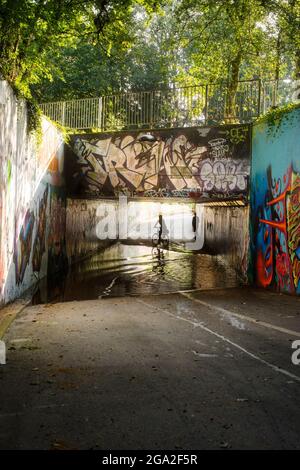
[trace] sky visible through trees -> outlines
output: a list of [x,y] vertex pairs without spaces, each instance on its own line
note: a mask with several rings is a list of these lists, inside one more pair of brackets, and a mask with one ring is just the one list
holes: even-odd
[[66,0],[0,0],[0,73],[22,97],[39,101],[51,101],[96,96],[111,93],[153,89],[174,84],[178,86],[192,85],[226,80],[233,90],[238,79],[257,79],[300,78],[300,0],[96,0],[92,1]]

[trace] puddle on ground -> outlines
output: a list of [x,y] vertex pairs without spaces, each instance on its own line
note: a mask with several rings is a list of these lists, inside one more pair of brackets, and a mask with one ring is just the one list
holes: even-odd
[[40,285],[32,300],[33,304],[52,302],[57,302],[77,300],[85,300],[128,295],[155,294],[173,292],[180,290],[224,288],[235,287],[241,283],[235,271],[227,266],[222,256],[198,253],[158,249],[143,245],[129,245],[118,243],[73,266],[65,276],[56,276]]

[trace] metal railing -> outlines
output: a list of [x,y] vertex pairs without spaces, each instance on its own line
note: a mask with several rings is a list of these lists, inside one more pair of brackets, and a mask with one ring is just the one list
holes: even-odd
[[292,101],[295,83],[287,80],[273,80],[265,81],[255,80],[239,81],[235,90],[231,88],[224,82],[178,88],[172,87],[159,90],[123,93],[92,98],[46,103],[40,105],[42,112],[51,119],[71,129],[78,130],[88,129],[101,131],[124,130],[144,128],[156,128],[187,127],[225,123],[243,123],[250,122],[261,114],[266,112],[273,106],[279,106]]

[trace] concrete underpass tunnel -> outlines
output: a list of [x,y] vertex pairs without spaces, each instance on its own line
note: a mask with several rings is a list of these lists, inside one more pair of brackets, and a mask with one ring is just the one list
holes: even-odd
[[4,91],[11,106],[10,115],[15,117],[10,126],[3,122],[6,132],[3,142],[3,155],[10,155],[13,148],[17,148],[16,156],[4,162],[8,173],[1,209],[2,216],[0,273],[1,301],[5,303],[19,297],[38,283],[34,302],[75,298],[80,295],[88,297],[157,291],[164,292],[187,289],[235,285],[246,278],[248,242],[248,206],[251,130],[249,125],[228,125],[212,127],[122,131],[96,134],[71,134],[68,144],[64,144],[61,132],[49,121],[43,119],[43,137],[38,152],[26,155],[30,149],[37,148],[26,133],[26,109],[21,113],[10,89],[6,87]]
[[[237,286],[245,281],[247,238],[248,206],[242,201],[231,201],[219,203],[201,203],[179,200],[129,200],[124,196],[117,199],[67,199],[66,234],[67,257],[70,266],[68,270],[63,268],[65,260],[59,255],[52,275],[40,282],[33,303],[101,298],[109,296],[132,295],[151,293],[163,293],[194,289],[208,289]],[[160,241],[159,234],[162,225]]]
[[53,287],[53,280],[48,278],[48,289],[40,288],[36,300],[85,298],[151,292],[165,292],[188,289],[211,288],[236,285],[246,281],[247,260],[248,208],[247,204],[249,173],[250,132],[248,127],[225,126],[217,128],[164,130],[147,132],[133,131],[104,134],[73,135],[65,151],[64,173],[66,184],[66,253],[71,267],[67,275],[60,270],[62,281]]

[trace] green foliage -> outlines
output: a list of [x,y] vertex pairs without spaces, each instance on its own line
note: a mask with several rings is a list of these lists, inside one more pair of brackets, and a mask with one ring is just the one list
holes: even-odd
[[67,127],[62,125],[62,124],[55,121],[46,116],[44,116],[44,119],[47,119],[53,126],[57,128],[57,129],[61,134],[65,143],[69,143],[70,139],[70,134],[74,133],[74,129],[71,129]]
[[169,51],[169,46],[166,42],[167,30],[169,23],[169,17],[159,14],[149,16],[145,8],[137,4],[127,19],[127,32],[110,44],[109,55],[102,41],[92,41],[88,38],[77,39],[73,44],[60,49],[59,53],[48,53],[48,60],[54,71],[51,81],[46,77],[36,85],[32,86],[33,93],[38,97],[39,101],[50,101],[98,96],[133,90],[149,90],[157,88],[163,83],[168,84],[171,78],[174,61],[174,57]]
[[31,99],[32,100],[27,100],[27,125],[28,133],[34,134],[36,138],[37,147],[38,146],[39,146],[42,140],[42,128],[41,124],[42,114],[40,109],[38,105],[35,101]]
[[[88,1],[68,0],[0,0],[0,75],[15,87],[23,97],[28,98],[32,97],[31,86],[39,83],[42,79],[51,81],[56,70],[53,66],[63,47],[76,47],[80,38],[92,44],[98,41],[109,56],[113,43],[117,42],[124,45],[129,43],[127,21],[131,17],[133,0],[92,0]],[[147,7],[149,11],[155,6],[155,0],[138,0],[140,4]]]
[[291,112],[296,109],[300,109],[300,103],[291,103],[285,105],[281,107],[275,107],[271,109],[264,115],[258,118],[255,122],[255,124],[266,123],[268,126],[268,134],[273,137],[279,133],[283,122],[287,123],[290,119],[290,116],[292,116]]
[[262,78],[271,79],[287,76],[296,76],[300,71],[300,0],[88,0],[0,0],[0,74],[11,83],[21,96],[35,99],[40,102],[90,97],[125,91],[154,89],[174,83],[184,86],[225,80],[229,86],[228,113],[230,114],[236,92],[238,79]]
[[[251,0],[190,0],[181,0],[179,7],[178,22],[186,24],[182,37],[182,45],[188,58],[188,67],[183,69],[178,78],[182,83],[187,72],[191,82],[202,81],[215,81],[222,78],[230,81],[235,78],[246,79],[257,77],[265,79],[275,79],[281,76],[289,75],[296,66],[294,52],[287,45],[287,36],[291,37],[286,19],[293,17],[291,3],[284,0],[275,1]],[[299,6],[299,0],[293,2]],[[297,40],[293,41],[294,47]]]

